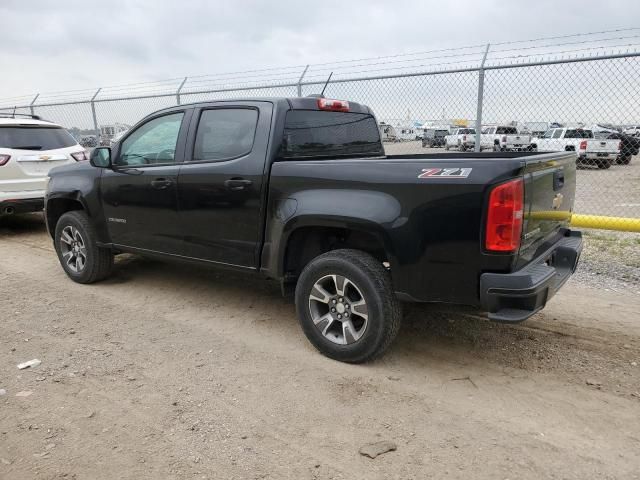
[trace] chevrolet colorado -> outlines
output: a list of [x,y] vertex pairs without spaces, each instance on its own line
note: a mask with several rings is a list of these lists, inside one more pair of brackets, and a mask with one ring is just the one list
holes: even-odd
[[377,122],[368,106],[320,97],[213,101],[172,107],[147,116],[111,148],[95,148],[89,162],[52,169],[46,197],[46,221],[62,268],[74,282],[91,283],[108,277],[115,253],[129,252],[250,272],[280,281],[284,291],[294,292],[298,318],[307,339],[322,353],[337,360],[358,363],[380,356],[395,337],[401,321],[401,302],[445,302],[474,305],[487,311],[491,320],[518,323],[540,310],[575,270],[582,245],[581,234],[568,228],[575,195],[576,152],[543,154],[507,152],[389,156],[384,153]]

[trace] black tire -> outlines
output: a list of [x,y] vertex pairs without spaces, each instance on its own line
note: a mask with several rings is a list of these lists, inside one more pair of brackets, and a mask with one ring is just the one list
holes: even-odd
[[611,160],[598,160],[596,161],[598,169],[606,169],[610,168],[612,164]]
[[[73,281],[83,284],[90,284],[105,279],[111,273],[113,265],[113,253],[109,249],[98,247],[96,243],[96,234],[89,221],[88,217],[84,211],[71,211],[62,215],[56,224],[54,240],[55,249],[61,265],[65,272]],[[64,250],[72,250],[68,243],[62,240],[65,232],[73,231],[73,229],[79,233],[79,237],[82,242],[82,247],[77,245],[72,248],[84,249],[84,265],[75,271],[64,256],[70,252]]]
[[626,165],[630,164],[631,159],[631,155],[628,155],[617,159],[616,162],[618,164],[622,165]]
[[[399,330],[402,318],[401,304],[395,295],[390,275],[380,262],[371,256],[359,250],[342,249],[328,252],[315,258],[304,269],[298,280],[295,294],[297,314],[301,326],[306,336],[316,349],[329,358],[348,363],[363,363],[374,359],[382,355],[396,336]],[[344,288],[345,305],[349,308],[350,294],[347,290],[353,288],[353,293],[363,298],[367,315],[366,323],[360,331],[358,339],[349,338],[341,320],[334,319],[325,323],[318,323],[321,327],[326,325],[326,336],[314,322],[312,302],[321,306],[326,303],[327,311],[325,315],[339,315],[329,313],[333,301],[341,298],[339,290],[324,289],[333,296],[326,302],[315,302],[312,297],[316,283],[335,275],[348,280],[350,286]],[[344,333],[343,342],[350,339],[351,343],[342,344],[336,343],[339,339],[329,340],[332,335],[329,326]],[[351,321],[358,319],[362,322],[355,303],[351,310],[345,310],[352,313]]]

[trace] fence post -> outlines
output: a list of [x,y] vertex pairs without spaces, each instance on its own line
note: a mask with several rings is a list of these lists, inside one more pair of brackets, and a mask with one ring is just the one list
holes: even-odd
[[298,81],[297,86],[297,96],[300,97],[302,96],[302,81],[309,67],[309,65],[306,65]]
[[30,113],[33,117],[34,113],[34,105],[36,101],[39,96],[39,92],[38,95],[37,93],[31,102],[30,105]]
[[478,85],[477,111],[476,116],[475,129],[476,131],[474,152],[480,152],[481,148],[481,137],[482,119],[483,107],[484,85],[485,72],[484,67],[490,46],[490,44],[487,44],[480,66],[479,72]]
[[95,98],[97,97],[101,90],[101,88],[98,88],[98,89],[91,99],[90,101],[92,113],[94,128],[94,130],[96,138],[96,146],[99,147],[100,145],[100,133],[97,122],[97,119],[95,107]]
[[178,88],[176,93],[176,97],[177,105],[181,105],[180,93],[188,78],[189,77],[184,77],[184,78]]

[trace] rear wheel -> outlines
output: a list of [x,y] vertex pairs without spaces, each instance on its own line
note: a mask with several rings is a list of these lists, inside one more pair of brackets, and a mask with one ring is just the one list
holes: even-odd
[[362,363],[373,359],[383,354],[397,334],[401,321],[401,305],[395,296],[389,274],[380,262],[371,256],[359,250],[342,249],[329,252],[314,259],[303,270],[296,287],[296,305],[299,322],[307,338],[318,350],[329,358],[350,363]]
[[85,284],[94,283],[107,277],[111,272],[113,264],[113,253],[108,249],[96,246],[96,235],[85,212],[81,211],[70,211],[61,216],[57,223],[54,237],[54,245],[60,262],[66,274],[75,282]]
[[596,162],[599,169],[607,169],[611,167],[611,160],[597,160]]
[[630,163],[631,159],[631,155],[626,155],[616,160],[616,163],[622,165],[627,165]]

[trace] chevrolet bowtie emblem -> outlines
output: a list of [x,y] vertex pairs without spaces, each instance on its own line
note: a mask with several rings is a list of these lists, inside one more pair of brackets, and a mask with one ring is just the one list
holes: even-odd
[[560,193],[559,193],[555,195],[555,196],[552,203],[553,209],[559,209],[562,204],[564,196]]

